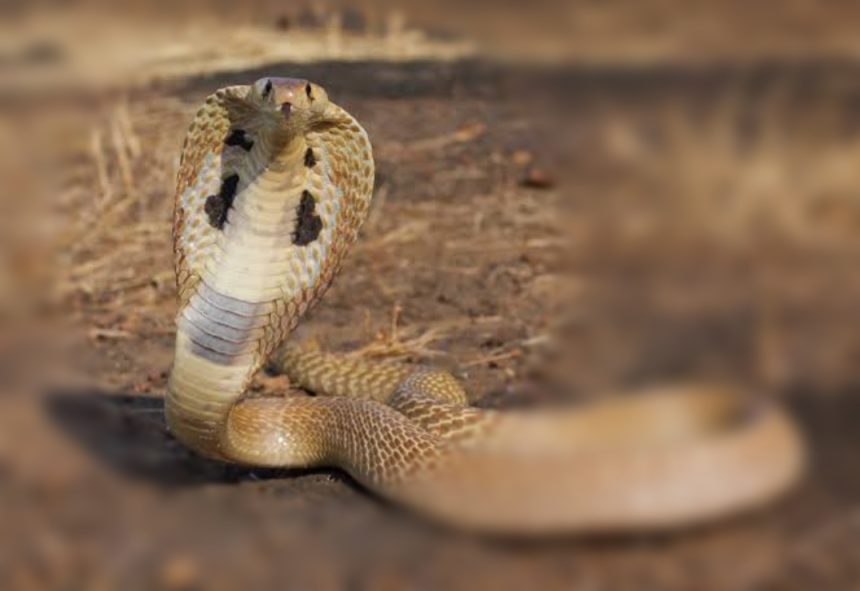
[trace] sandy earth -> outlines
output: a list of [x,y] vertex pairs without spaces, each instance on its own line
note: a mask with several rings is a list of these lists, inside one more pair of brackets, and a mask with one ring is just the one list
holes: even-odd
[[[75,370],[75,379],[0,399],[0,589],[219,589],[276,587],[294,589],[853,589],[860,580],[860,481],[857,477],[860,338],[852,328],[860,286],[856,273],[858,213],[854,177],[806,178],[795,162],[818,166],[830,150],[857,154],[857,71],[840,65],[711,70],[594,68],[532,72],[468,62],[397,64],[290,64],[187,80],[64,106],[88,112],[104,130],[105,175],[121,203],[123,174],[133,175],[132,206],[87,218],[89,242],[71,243],[60,296],[46,318],[63,317],[69,343],[57,354]],[[814,449],[813,470],[801,488],[772,508],[693,531],[606,539],[489,540],[436,527],[373,496],[337,470],[253,471],[197,459],[167,434],[161,414],[175,314],[169,234],[171,168],[189,115],[207,92],[229,83],[252,81],[263,74],[304,76],[326,85],[331,96],[363,121],[374,142],[379,176],[372,215],[342,275],[298,335],[332,349],[397,352],[403,363],[428,362],[447,366],[463,376],[477,404],[501,407],[580,400],[613,388],[676,378],[727,377],[780,395],[794,409]],[[71,221],[99,186],[99,152],[91,141],[69,165],[81,170],[67,181],[83,188],[53,214]],[[746,180],[751,211],[718,192],[721,167]],[[110,127],[121,110],[130,123],[120,150],[111,151]],[[282,378],[262,375],[256,387],[263,394],[281,394],[288,385]],[[792,206],[793,182],[821,198]],[[41,340],[25,356],[38,372]],[[771,162],[779,163],[778,185],[767,185]],[[728,129],[733,140],[727,153],[719,131]],[[564,335],[548,352],[546,334]]]

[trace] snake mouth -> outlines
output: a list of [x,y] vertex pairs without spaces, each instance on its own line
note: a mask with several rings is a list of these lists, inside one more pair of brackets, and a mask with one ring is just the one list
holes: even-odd
[[285,102],[281,105],[280,110],[281,112],[285,118],[289,118],[290,115],[292,110],[292,104],[288,102]]

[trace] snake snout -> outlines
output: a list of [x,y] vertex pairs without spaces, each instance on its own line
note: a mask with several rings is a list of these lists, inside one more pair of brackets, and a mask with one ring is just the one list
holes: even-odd
[[306,108],[310,106],[313,99],[312,85],[305,79],[289,78],[267,77],[256,82],[255,86],[261,89],[262,98],[272,101],[276,105],[287,115],[295,108]]

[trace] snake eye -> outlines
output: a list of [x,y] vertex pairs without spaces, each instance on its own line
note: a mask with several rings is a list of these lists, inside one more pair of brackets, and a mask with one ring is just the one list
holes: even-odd
[[313,100],[312,92],[312,88],[310,83],[308,83],[305,88],[308,99]]
[[284,117],[288,117],[291,113],[292,107],[291,103],[287,102],[286,102],[281,105],[280,109]]
[[262,96],[265,98],[269,95],[272,90],[273,86],[271,80],[267,80],[263,90]]

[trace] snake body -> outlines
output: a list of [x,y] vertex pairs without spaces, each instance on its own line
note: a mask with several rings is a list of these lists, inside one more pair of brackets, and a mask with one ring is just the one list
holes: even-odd
[[[303,314],[319,300],[339,269],[367,213],[372,194],[374,167],[369,136],[352,116],[329,100],[323,88],[303,80],[264,78],[249,86],[229,86],[210,95],[194,118],[182,151],[175,200],[174,247],[179,306],[174,360],[166,401],[166,423],[180,441],[206,457],[254,466],[287,467],[339,466],[373,491],[450,524],[488,531],[518,533],[660,529],[700,522],[766,502],[786,490],[801,475],[806,455],[796,427],[781,409],[773,403],[751,404],[745,397],[719,387],[665,388],[568,412],[517,413],[472,409],[460,384],[448,373],[345,358],[283,345]],[[270,361],[294,383],[318,395],[277,398],[246,397],[252,376]]]

